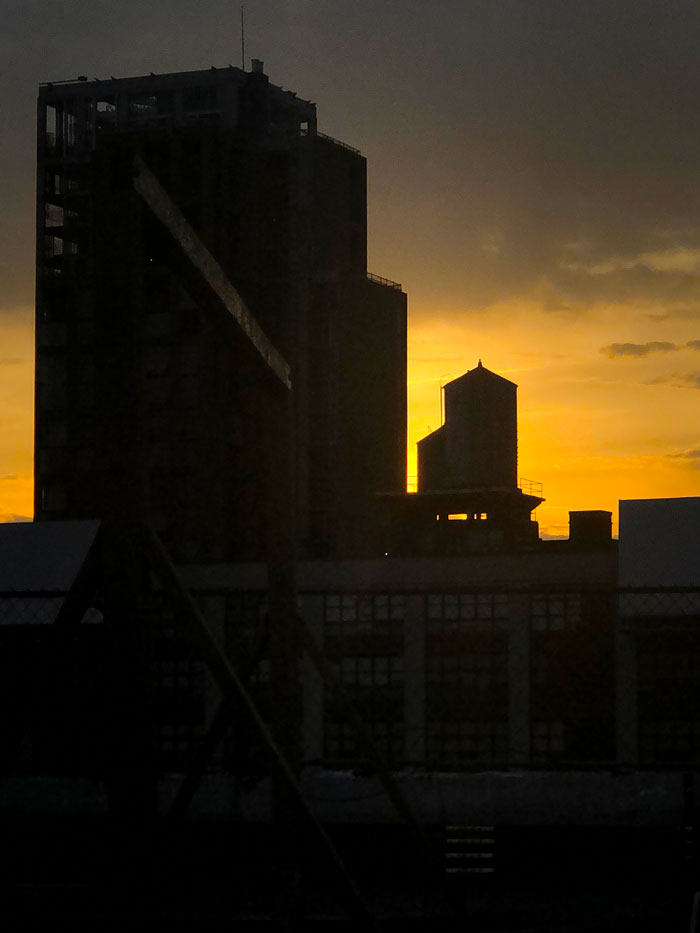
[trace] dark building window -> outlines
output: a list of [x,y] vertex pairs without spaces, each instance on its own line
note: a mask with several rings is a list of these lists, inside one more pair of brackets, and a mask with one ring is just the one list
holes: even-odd
[[213,110],[217,109],[217,88],[214,86],[196,86],[183,89],[182,96],[182,106],[184,112],[195,112]]
[[677,719],[655,719],[639,723],[639,746],[640,762],[645,765],[685,765],[700,762],[700,719],[689,720]]
[[508,595],[504,593],[454,593],[450,594],[429,594],[427,598],[428,633],[463,631],[487,631],[495,629],[503,629],[508,618]]
[[[355,729],[350,723],[331,722],[326,725],[324,754],[329,761],[356,762],[363,757]],[[365,724],[374,747],[384,760],[391,765],[399,764],[404,757],[405,733],[404,724],[397,722],[374,722]]]
[[581,618],[581,599],[579,594],[566,594],[544,595],[540,594],[532,596],[531,609],[532,631],[555,631],[567,629],[575,629],[579,626]]
[[565,723],[558,721],[531,722],[532,759],[534,763],[544,765],[551,765],[563,756],[565,749]]
[[455,768],[471,764],[493,764],[506,762],[508,757],[508,726],[505,722],[445,721],[437,723],[433,722],[428,724],[426,753],[429,762]]
[[440,593],[427,596],[426,657],[426,754],[432,766],[454,768],[470,763],[493,764],[507,760],[508,670],[508,595],[504,593]]
[[400,630],[404,615],[404,594],[395,595],[381,594],[349,594],[345,595],[327,595],[325,603],[326,634],[351,634],[363,631],[377,631]]
[[[404,731],[404,683],[403,638],[404,594],[364,594],[327,594],[324,601],[325,647],[331,666],[370,732],[379,751],[396,767],[400,764],[405,754]],[[344,703],[329,695],[325,708],[324,748],[327,759],[357,764],[362,752],[355,740],[353,727]]]
[[503,652],[479,652],[481,653],[431,654],[426,659],[426,683],[432,687],[453,686],[467,692],[488,690],[493,687],[502,687],[507,684],[508,676],[507,654]]

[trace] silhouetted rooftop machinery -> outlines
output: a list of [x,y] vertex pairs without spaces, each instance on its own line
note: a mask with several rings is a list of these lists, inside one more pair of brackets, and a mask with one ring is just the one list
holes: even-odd
[[418,491],[422,492],[452,489],[501,488],[517,488],[517,385],[485,368],[479,360],[478,366],[445,385],[445,423],[437,430],[418,442]]
[[442,426],[418,442],[418,492],[412,495],[385,497],[385,554],[445,555],[527,548],[538,545],[538,525],[530,515],[542,500],[537,487],[535,496],[519,489],[517,473],[517,385],[487,369],[479,361],[478,366],[445,385],[445,420]]

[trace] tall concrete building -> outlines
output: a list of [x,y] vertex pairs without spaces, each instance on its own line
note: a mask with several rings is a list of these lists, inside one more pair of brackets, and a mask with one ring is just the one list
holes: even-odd
[[[271,453],[265,437],[270,414],[258,364],[245,345],[206,306],[195,279],[163,228],[132,190],[134,155],[142,158],[233,285],[267,335],[292,368],[295,449],[294,460],[300,553],[312,556],[354,555],[368,547],[373,535],[375,491],[405,489],[406,405],[406,297],[399,285],[366,272],[366,161],[357,150],[317,132],[316,106],[270,83],[259,61],[249,73],[236,68],[129,78],[44,84],[38,103],[36,478],[35,515],[38,520],[103,517],[105,480],[119,451],[157,529],[179,560],[254,559],[264,553],[266,510],[263,473]],[[120,436],[110,415],[128,407],[131,428]]]

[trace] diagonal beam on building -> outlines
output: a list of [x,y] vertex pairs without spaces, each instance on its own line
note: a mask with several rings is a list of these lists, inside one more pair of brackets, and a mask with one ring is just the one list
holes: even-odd
[[294,621],[296,596],[294,565],[294,517],[292,472],[293,420],[290,368],[263,331],[231,282],[139,154],[134,156],[134,189],[178,245],[188,266],[233,319],[280,386],[287,391],[272,399],[269,429],[271,436],[270,464],[280,471],[287,482],[276,481],[271,471],[268,483],[268,563],[270,602],[270,658],[274,685],[277,689],[278,711],[271,729],[261,717],[242,680],[214,640],[191,595],[182,584],[170,556],[147,521],[145,528],[146,547],[152,566],[194,646],[208,666],[224,698],[200,753],[184,782],[170,815],[175,817],[186,808],[197,787],[210,754],[234,706],[240,709],[270,754],[275,778],[277,815],[288,822],[294,810],[307,825],[334,867],[343,891],[348,917],[361,929],[376,929],[375,923],[338,852],[306,802],[297,781],[298,759],[298,724],[295,713],[293,674],[298,650]]
[[[208,760],[218,744],[234,707],[232,700],[237,697],[273,756],[278,778],[316,831],[350,888],[350,914],[354,913],[354,883],[305,801],[295,778],[294,750],[298,742],[291,741],[287,750],[277,745],[288,729],[267,730],[245,688],[244,678],[240,678],[209,637],[205,621],[192,615],[193,601],[173,576],[175,569],[154,533],[150,530],[147,535],[149,553],[162,583],[170,592],[196,638],[197,648],[201,651],[224,695],[204,742],[177,795],[169,815],[172,819],[184,813],[196,790]],[[226,275],[142,157],[136,154],[134,158],[134,189],[174,240],[188,264],[240,328],[259,357],[277,378],[277,384],[292,389],[289,365],[272,344]],[[279,485],[273,482],[270,486],[272,495],[268,561],[271,621],[271,660],[285,682],[295,653],[292,649],[298,642],[303,644],[330,690],[335,693],[340,688],[331,676],[323,654],[295,612],[293,537],[294,518],[290,510],[291,494],[287,499]],[[402,820],[413,829],[428,864],[433,868],[435,860],[411,812],[348,697],[342,697],[351,708],[351,716],[360,744],[376,768],[385,792]],[[276,423],[276,449],[281,465],[291,467],[290,451],[293,445],[291,391],[284,400],[280,398],[271,413]],[[292,704],[283,702],[282,707],[291,710]],[[289,727],[289,715],[281,714]],[[290,760],[284,750],[293,752]]]
[[197,271],[208,287],[238,325],[267,366],[287,389],[292,388],[290,366],[273,345],[219,264],[209,251],[140,155],[136,154],[134,158],[134,188],[153,213],[175,240],[185,257]]
[[[175,243],[178,259],[184,260],[181,271],[196,278],[199,291],[204,285],[204,300],[216,314],[223,309],[247,340],[257,359],[274,378],[266,383],[261,377],[261,389],[268,398],[266,424],[260,427],[266,452],[261,465],[265,477],[267,518],[267,554],[270,602],[270,658],[276,713],[273,731],[294,771],[298,771],[300,759],[299,743],[298,686],[294,672],[298,650],[290,620],[294,615],[296,604],[295,570],[296,526],[294,464],[294,413],[290,367],[272,343],[224,271],[186,219],[178,206],[140,155],[136,153],[132,158],[133,188]],[[207,303],[206,295],[215,300]],[[281,801],[285,794],[277,795]]]
[[[175,822],[184,816],[196,793],[208,764],[224,737],[237,708],[235,700],[230,696],[224,696],[217,708],[198,749],[185,774],[165,818],[171,822]],[[241,667],[239,675],[242,685],[247,686],[268,645],[269,628],[267,622],[263,621],[258,627],[250,654]]]
[[147,523],[144,528],[146,548],[151,565],[191,642],[209,668],[225,699],[232,698],[262,742],[268,753],[275,773],[284,785],[300,816],[327,856],[342,887],[344,904],[349,918],[358,930],[378,930],[377,925],[333,843],[305,800],[294,773],[268,726],[262,718],[240,677],[213,637],[195,601],[184,585],[164,546]]

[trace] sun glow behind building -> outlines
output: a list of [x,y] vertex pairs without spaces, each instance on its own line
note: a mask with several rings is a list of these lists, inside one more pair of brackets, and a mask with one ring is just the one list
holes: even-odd
[[[463,326],[446,314],[444,321],[430,320],[412,300],[409,321],[409,440],[407,453],[409,484],[416,479],[416,441],[441,423],[440,386],[483,358],[486,365],[519,384],[519,474],[543,482],[545,500],[536,512],[542,534],[567,535],[569,509],[605,508],[612,510],[617,528],[616,503],[620,499],[696,495],[700,486],[694,427],[700,419],[700,399],[691,387],[657,380],[669,378],[694,354],[693,348],[612,359],[599,351],[620,332],[601,321],[572,323],[541,320],[541,326],[532,326],[533,312],[518,307],[472,315]],[[33,333],[27,309],[18,323],[4,322],[0,386],[4,401],[3,430],[0,440],[0,521],[32,517]],[[690,339],[669,326],[664,328],[672,343]]]
[[[696,167],[700,150],[698,36],[700,9],[688,1],[631,7],[616,0],[597,6],[538,2],[505,11],[496,2],[441,18],[427,5],[399,22],[382,7],[284,10],[271,0],[261,0],[249,22],[257,53],[272,63],[272,77],[317,100],[328,132],[360,147],[370,163],[369,267],[403,283],[410,297],[408,473],[415,476],[415,441],[440,423],[440,384],[475,365],[478,358],[519,385],[519,473],[543,481],[546,500],[536,514],[543,532],[565,534],[568,508],[615,508],[618,498],[697,495],[700,339],[700,251]],[[28,8],[8,17],[6,40],[25,51],[31,29],[33,54],[15,55],[8,81],[3,214],[0,325],[0,517],[31,516],[33,358],[30,307],[33,275],[34,87],[49,74],[129,75],[149,66],[157,72],[228,62],[237,19],[197,17],[198,46],[169,12],[152,10],[144,33],[143,8],[124,1],[100,30],[98,10],[78,29]],[[158,49],[132,40],[159,36]]]

